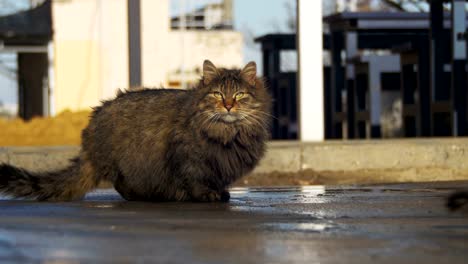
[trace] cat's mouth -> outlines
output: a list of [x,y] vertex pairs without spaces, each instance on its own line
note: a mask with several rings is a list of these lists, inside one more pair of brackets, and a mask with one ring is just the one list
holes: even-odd
[[222,122],[227,123],[234,123],[238,121],[240,119],[237,116],[229,113],[225,114],[223,114],[223,115],[220,119]]

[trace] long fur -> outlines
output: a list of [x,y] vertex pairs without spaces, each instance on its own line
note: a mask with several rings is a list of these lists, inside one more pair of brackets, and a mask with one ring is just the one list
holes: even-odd
[[[262,80],[255,77],[255,64],[250,63],[242,70],[219,69],[210,63],[205,62],[203,77],[196,88],[189,90],[157,89],[146,89],[121,93],[113,100],[104,102],[101,106],[94,109],[89,124],[82,132],[82,151],[68,168],[56,172],[34,173],[5,164],[0,166],[0,192],[19,197],[36,198],[40,200],[65,201],[79,199],[103,180],[111,181],[118,192],[125,198],[129,200],[162,201],[228,201],[229,195],[226,189],[230,184],[252,170],[264,154],[266,141],[269,137],[269,132],[271,99]],[[233,103],[237,122],[224,122],[222,114],[226,102],[213,97],[213,91],[220,91],[229,99],[241,90],[249,95]]]
[[71,161],[71,165],[64,169],[50,172],[36,173],[29,172],[29,171],[6,164],[0,164],[0,188],[1,192],[17,197],[30,198],[34,198],[41,201],[46,200],[51,201],[78,200],[82,198],[88,191],[96,186],[98,182],[90,166],[82,163],[76,158]]

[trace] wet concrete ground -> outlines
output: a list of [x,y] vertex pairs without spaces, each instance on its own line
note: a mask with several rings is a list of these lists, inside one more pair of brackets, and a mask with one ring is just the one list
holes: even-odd
[[128,263],[132,262],[165,263],[468,263],[468,211],[452,213],[445,208],[445,198],[453,189],[468,188],[468,182],[341,187],[328,187],[318,186],[291,188],[272,188],[232,189],[232,202],[225,204],[168,203],[125,202],[113,190],[103,190],[90,194],[84,202],[62,203],[43,203],[3,199],[0,203],[0,263],[21,263],[36,262],[59,263]]

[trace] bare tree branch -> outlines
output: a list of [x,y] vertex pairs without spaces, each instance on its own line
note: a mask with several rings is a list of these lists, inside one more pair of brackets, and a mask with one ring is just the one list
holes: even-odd
[[393,8],[394,8],[399,11],[406,11],[404,7],[402,6],[401,1],[386,0],[382,0],[385,4]]

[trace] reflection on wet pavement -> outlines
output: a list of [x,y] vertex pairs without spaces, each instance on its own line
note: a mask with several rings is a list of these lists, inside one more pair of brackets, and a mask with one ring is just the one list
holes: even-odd
[[468,187],[466,182],[363,186],[318,186],[271,188],[235,188],[231,190],[232,199],[230,203],[203,204],[199,203],[149,203],[124,201],[114,190],[102,190],[89,194],[84,202],[56,203],[42,203],[20,200],[0,199],[0,263],[49,262],[53,263],[66,262],[136,262],[205,263],[347,263],[351,262],[362,263],[390,262],[437,263],[441,262],[462,263],[468,258],[468,215],[463,212],[451,213],[444,206],[446,197],[454,190]]

